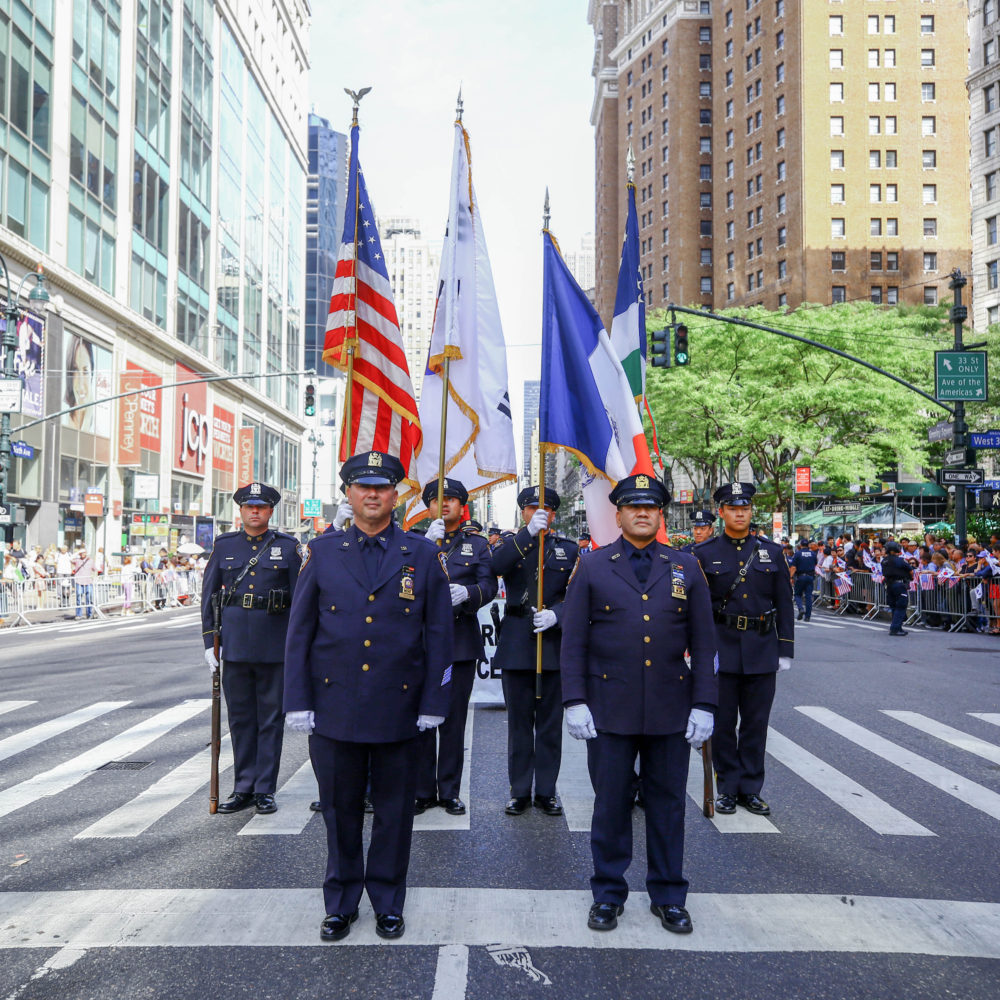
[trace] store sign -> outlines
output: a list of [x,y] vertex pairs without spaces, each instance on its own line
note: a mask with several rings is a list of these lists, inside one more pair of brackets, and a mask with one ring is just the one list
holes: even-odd
[[140,500],[157,499],[159,495],[159,477],[155,474],[141,474],[137,473],[133,475],[133,500]]
[[84,515],[88,517],[102,517],[104,513],[104,496],[102,492],[88,491],[84,495]]
[[[208,412],[206,383],[196,383],[176,388],[176,416],[174,450],[174,469],[184,472],[204,475],[212,441],[211,422]],[[181,382],[197,379],[197,373],[178,363],[175,367],[176,381]]]
[[235,461],[235,414],[215,404],[213,409],[212,443],[213,469],[232,474],[234,469]]
[[[16,343],[14,357],[14,371],[23,381],[23,393],[21,413],[25,416],[35,418],[44,416],[44,384],[43,380],[44,352],[43,319],[29,313],[22,313],[16,327]],[[0,315],[0,329],[5,329],[6,320]],[[0,295],[0,304],[6,308],[6,298]]]
[[141,416],[141,398],[138,392],[142,386],[141,374],[131,371],[126,371],[119,374],[119,393],[129,393],[118,400],[119,408],[118,465],[123,466],[138,466],[141,461],[140,432]]
[[139,536],[154,537],[165,535],[167,530],[169,519],[166,514],[132,514],[130,532],[132,536]]
[[237,487],[253,482],[254,476],[254,468],[256,429],[252,427],[244,427],[239,430],[238,441],[237,466]]
[[139,384],[148,388],[139,397],[140,425],[139,438],[141,448],[158,452],[161,446],[162,392],[158,387],[162,385],[162,378],[143,369],[138,365],[131,362],[126,362],[126,372],[138,374]]

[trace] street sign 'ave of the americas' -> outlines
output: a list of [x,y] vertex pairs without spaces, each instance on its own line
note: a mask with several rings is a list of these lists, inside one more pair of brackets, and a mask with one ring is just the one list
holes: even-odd
[[985,351],[951,351],[935,351],[935,398],[940,401],[986,401],[988,381],[987,372],[987,356]]

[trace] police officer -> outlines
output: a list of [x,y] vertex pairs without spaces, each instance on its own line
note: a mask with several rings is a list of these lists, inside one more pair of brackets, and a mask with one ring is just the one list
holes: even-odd
[[719,662],[719,701],[715,719],[714,756],[718,785],[717,812],[731,815],[738,804],[755,814],[768,815],[771,810],[760,794],[764,779],[764,758],[768,720],[775,692],[777,671],[790,668],[793,655],[793,604],[789,573],[779,544],[749,534],[751,503],[756,488],[750,483],[733,482],[720,487],[713,493],[724,527],[724,534],[695,546],[694,553],[702,564],[711,592]]
[[711,511],[703,510],[693,510],[690,514],[693,541],[682,547],[680,551],[692,552],[695,545],[707,540],[712,537],[714,530],[715,518]]
[[578,540],[578,550],[581,555],[591,550],[591,546],[592,538],[589,532],[585,531],[581,531]]
[[494,524],[489,526],[488,531],[488,542],[491,552],[499,542],[502,534],[502,529],[498,526]]
[[811,550],[809,539],[801,538],[798,551],[792,558],[790,564],[790,569],[794,585],[794,598],[797,609],[797,620],[810,620],[813,602],[813,595],[817,561],[817,554]]
[[[562,701],[559,678],[560,617],[567,584],[577,560],[578,548],[572,541],[547,531],[561,500],[555,490],[546,488],[541,498],[538,485],[523,489],[516,498],[524,524],[516,534],[505,535],[492,554],[493,573],[504,576],[506,605],[499,643],[493,662],[500,670],[507,712],[510,798],[504,811],[509,815],[521,815],[532,803],[548,815],[559,816],[563,810],[554,791],[561,761],[562,725]],[[538,565],[538,535],[544,530],[543,608],[537,609]],[[536,633],[542,633],[542,698],[536,700]]]
[[282,713],[283,662],[290,607],[300,565],[297,541],[293,536],[268,528],[275,504],[280,500],[279,490],[255,481],[235,491],[232,498],[239,507],[243,530],[218,535],[203,577],[202,619],[206,661],[212,671],[220,666],[213,650],[213,604],[221,605],[220,655],[224,662],[221,679],[227,707],[234,758],[234,790],[230,798],[218,805],[218,813],[234,813],[255,804],[257,813],[274,813],[277,808],[274,796],[281,755],[284,719]]
[[[321,922],[321,940],[334,941],[347,937],[365,890],[376,914],[376,933],[383,938],[399,938],[405,930],[403,914],[415,802],[417,739],[422,732],[443,722],[451,699],[451,658],[452,610],[447,578],[434,545],[399,528],[391,519],[398,497],[394,486],[405,474],[396,457],[373,450],[348,459],[340,470],[354,522],[343,531],[318,536],[309,542],[292,606],[286,649],[285,706],[289,728],[311,733],[310,752],[327,829],[328,865],[323,891],[327,917]],[[365,859],[362,842],[365,789],[370,767],[374,816],[370,848]]]
[[891,610],[890,636],[905,636],[909,634],[902,627],[906,614],[909,584],[913,576],[913,567],[901,557],[901,545],[894,540],[886,543],[885,548],[886,554],[882,561],[882,570],[888,597],[888,605]]
[[670,500],[666,489],[656,478],[640,474],[621,480],[610,495],[623,536],[580,561],[563,603],[562,686],[570,735],[588,740],[588,764],[595,792],[591,839],[594,873],[591,883],[594,901],[587,924],[593,930],[614,930],[629,891],[625,873],[632,859],[631,781],[636,757],[640,757],[644,795],[648,868],[646,883],[652,911],[668,931],[689,934],[693,925],[685,907],[688,884],[682,873],[686,787],[691,745],[697,748],[711,735],[718,688],[714,668],[715,638],[709,591],[697,559],[656,541],[664,505]]
[[483,527],[481,523],[474,519],[465,520],[461,525],[461,530],[468,535],[482,535]]
[[498,588],[496,575],[492,572],[489,543],[479,534],[466,532],[461,524],[462,509],[468,500],[468,492],[460,480],[445,478],[442,507],[438,510],[438,479],[425,485],[422,498],[433,520],[427,530],[426,539],[441,545],[440,555],[448,574],[454,619],[452,681],[452,701],[444,722],[435,730],[429,729],[422,736],[416,790],[416,813],[438,805],[451,815],[465,815],[466,807],[459,795],[464,763],[464,740],[469,701],[474,683],[477,661],[486,657],[478,615],[479,609],[493,600]]

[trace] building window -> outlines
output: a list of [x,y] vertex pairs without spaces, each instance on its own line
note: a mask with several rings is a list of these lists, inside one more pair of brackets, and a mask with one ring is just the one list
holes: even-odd
[[837,149],[831,150],[830,157],[830,170],[843,170],[845,162],[844,150]]
[[711,125],[711,109],[699,109],[699,123],[702,125]]
[[699,152],[703,154],[710,154],[712,150],[711,139],[710,137],[701,137],[699,140]]
[[728,190],[726,196],[726,206],[727,210],[732,210],[734,207],[734,190]]
[[923,169],[936,169],[936,150],[922,150],[922,165]]
[[712,250],[708,248],[700,250],[700,262],[701,266],[711,266],[713,262],[712,257]]
[[886,235],[889,237],[894,237],[898,236],[898,218],[892,217],[886,219]]
[[877,183],[869,185],[869,198],[870,202],[875,203],[881,202],[881,185]]
[[880,62],[880,51],[878,48],[868,49],[868,68],[879,68]]
[[702,276],[700,279],[700,292],[704,295],[708,295],[712,293],[712,276]]
[[726,237],[728,242],[734,239],[735,230],[734,229],[734,222],[730,220],[726,222]]
[[987,308],[987,315],[988,325],[992,326],[1000,322],[1000,305],[992,305]]
[[896,19],[894,15],[885,15],[883,22],[883,29],[885,34],[895,34],[895,25]]
[[[924,252],[923,257],[923,271],[937,271],[937,252]],[[996,261],[993,262],[995,268]]]
[[778,227],[777,234],[777,245],[780,247],[784,247],[787,243],[787,228],[785,225]]
[[786,195],[783,193],[778,195],[777,200],[777,214],[782,215],[786,213],[787,207],[787,200]]
[[832,251],[831,256],[831,271],[846,271],[846,253],[843,251]]
[[869,116],[868,121],[868,131],[869,135],[877,135],[881,134],[881,121],[880,117],[876,115],[877,116]]
[[938,290],[936,286],[925,286],[923,290],[923,303],[926,305],[938,305]]
[[784,148],[785,144],[785,129],[782,127],[777,130],[776,137],[776,144],[777,148]]
[[830,199],[832,204],[842,204],[844,201],[844,194],[845,188],[843,184],[832,184],[830,188]]
[[935,19],[933,15],[920,15],[920,30],[921,34],[933,34],[935,30]]
[[731,39],[726,41],[725,46],[725,58],[727,59],[732,58],[733,54],[733,42]]
[[831,287],[831,302],[835,304],[846,303],[846,287],[842,285],[836,285]]
[[921,85],[921,100],[924,102],[933,102],[936,98],[936,93],[935,84],[932,82],[923,82]]
[[872,271],[882,271],[882,253],[879,251],[874,251],[870,253],[870,262],[869,269]]
[[877,82],[870,82],[868,85],[868,102],[878,102],[880,99],[880,84]]
[[838,36],[843,35],[843,16],[839,15],[831,15],[829,18],[829,34],[832,36]]
[[846,232],[846,224],[844,218],[831,218],[831,238],[837,239],[841,239],[845,238]]
[[844,82],[832,82],[829,86],[829,97],[831,102],[842,103],[844,99]]
[[869,165],[870,169],[877,169],[881,167],[881,151],[877,150],[871,150],[869,153]]
[[897,116],[885,116],[885,135],[893,135],[897,134]]
[[886,201],[890,203],[894,203],[898,201],[898,185],[890,183],[886,185]]
[[869,34],[878,34],[879,32],[880,20],[878,15],[869,15],[867,18],[867,29]]
[[726,254],[727,271],[731,271],[734,269],[735,261],[735,256],[734,252],[730,251]]
[[997,94],[997,84],[989,84],[983,88],[983,99],[984,113],[989,113],[996,110],[997,104],[996,94]]
[[937,189],[936,184],[924,184],[922,187],[922,200],[923,204],[935,204],[937,201]]
[[844,120],[843,116],[830,116],[830,136],[840,136],[844,135]]
[[931,48],[921,50],[921,66],[925,68],[935,66],[935,49]]
[[700,235],[704,237],[710,237],[712,234],[712,220],[701,220],[699,224]]
[[983,135],[984,143],[984,153],[986,157],[992,157],[996,155],[997,147],[997,130],[995,127],[984,131]]
[[785,79],[785,65],[783,61],[777,65],[776,70],[776,84],[781,84]]
[[729,282],[727,285],[727,300],[732,301],[735,297],[735,286],[733,282]]
[[878,237],[882,235],[882,220],[879,218],[870,218],[870,235],[874,237]]
[[883,294],[881,286],[870,286],[870,299],[873,304],[881,305],[883,300]]
[[699,57],[699,69],[703,71],[711,71],[711,56],[708,54],[701,54]]
[[891,81],[884,84],[884,99],[888,102],[895,102],[897,98],[896,83]]
[[829,52],[829,65],[831,69],[839,69],[843,68],[843,49],[831,49]]
[[886,290],[887,291],[886,304],[890,306],[894,306],[898,305],[898,296],[899,290],[898,286],[888,286]]
[[777,167],[777,182],[780,183],[786,181],[786,162],[783,160],[778,162]]
[[712,205],[712,201],[711,192],[701,192],[699,195],[699,204],[701,209],[711,209]]
[[991,201],[996,198],[997,190],[997,171],[992,171],[984,176],[984,181],[985,197],[987,201]]
[[899,268],[899,255],[898,251],[888,251],[886,254],[886,270],[890,272],[898,272]]
[[892,149],[885,151],[885,165],[887,169],[895,169],[897,166],[897,151]]
[[[701,164],[699,167],[699,177],[701,181],[711,181],[711,164]],[[666,180],[668,175],[664,175],[664,187],[667,187]]]
[[783,259],[778,261],[778,276],[779,280],[785,279],[787,276],[787,260]]
[[[711,83],[704,81],[699,83],[699,98],[711,98]],[[664,106],[666,106],[666,99],[667,95],[665,92],[663,96],[664,100]]]
[[784,95],[779,95],[776,100],[776,114],[780,116],[785,114],[785,108],[786,104]]
[[788,301],[786,293],[780,293],[778,297],[778,304],[779,308],[783,308],[787,306],[787,301]]
[[922,116],[921,121],[921,134],[924,136],[931,136],[936,134],[936,116]]
[[699,42],[703,44],[711,44],[711,27],[704,26],[699,28]]
[[888,48],[883,51],[883,64],[885,68],[894,68],[896,65],[896,50],[894,49]]
[[985,223],[986,239],[987,245],[996,245],[998,232],[997,223],[997,216],[986,218]]

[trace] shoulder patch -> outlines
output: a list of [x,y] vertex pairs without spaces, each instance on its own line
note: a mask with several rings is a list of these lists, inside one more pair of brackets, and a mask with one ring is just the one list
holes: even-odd
[[310,559],[312,554],[312,547],[309,545],[305,545],[303,551],[300,552],[301,556],[301,562],[299,571],[300,573],[304,570]]

